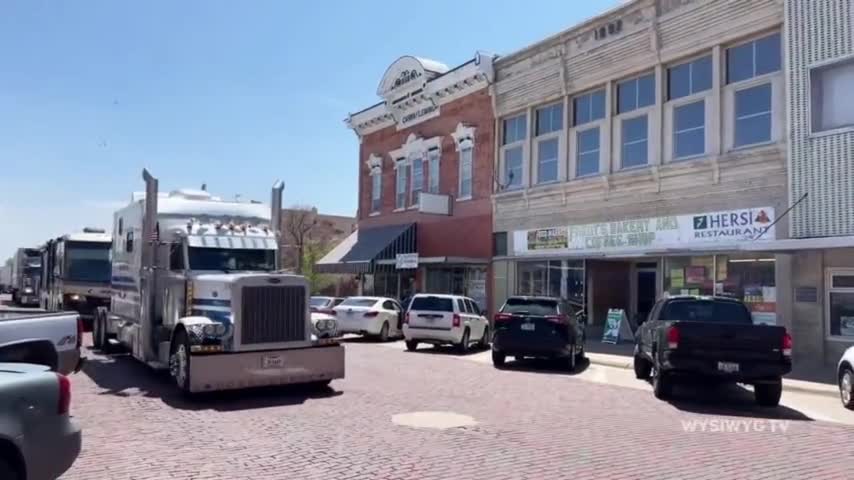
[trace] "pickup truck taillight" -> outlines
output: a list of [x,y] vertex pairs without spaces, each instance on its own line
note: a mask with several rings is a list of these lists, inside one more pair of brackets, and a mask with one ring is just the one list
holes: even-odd
[[65,375],[57,374],[59,390],[58,408],[57,413],[60,415],[66,415],[69,413],[71,400],[71,387],[70,380]]
[[452,318],[452,323],[453,327],[459,327],[461,323],[461,319],[460,315],[455,313]]
[[507,322],[512,320],[512,315],[505,313],[498,313],[494,315],[494,322],[497,323],[503,322]]
[[404,316],[403,323],[405,324],[409,324],[410,317],[410,313],[407,311]]
[[787,357],[791,357],[792,353],[793,341],[792,336],[788,332],[784,332],[784,335],[782,341],[782,354]]
[[674,349],[678,348],[680,337],[680,333],[677,327],[673,326],[668,328],[666,333],[668,349]]

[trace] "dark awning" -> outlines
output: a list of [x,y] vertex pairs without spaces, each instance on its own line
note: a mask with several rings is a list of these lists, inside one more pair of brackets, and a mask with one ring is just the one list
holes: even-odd
[[[393,225],[362,229],[355,231],[337,246],[315,265],[315,271],[322,273],[363,273],[372,272],[379,267],[376,263],[381,260],[394,260],[397,254],[416,253],[416,227],[415,223],[401,225]],[[395,269],[393,264],[390,269]]]

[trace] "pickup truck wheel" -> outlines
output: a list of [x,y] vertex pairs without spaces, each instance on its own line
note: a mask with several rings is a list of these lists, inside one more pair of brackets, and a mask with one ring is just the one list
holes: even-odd
[[854,410],[854,371],[850,368],[844,368],[839,379],[840,397],[843,404],[846,408]]
[[634,369],[635,374],[637,379],[645,380],[649,379],[651,373],[652,367],[648,361],[639,355],[635,355],[633,363]]
[[667,373],[661,371],[661,369],[656,367],[653,372],[652,384],[655,397],[663,400],[669,398],[672,394],[672,381]]
[[506,359],[506,355],[502,353],[492,349],[492,361],[495,368],[501,368],[505,366]]
[[458,353],[463,354],[467,353],[469,349],[470,336],[470,332],[468,328],[466,328],[461,339],[460,343],[456,346]]
[[576,368],[576,360],[577,350],[574,345],[571,349],[570,355],[564,360],[566,368],[570,372],[574,372]]
[[778,379],[777,381],[766,383],[759,383],[754,385],[754,393],[757,404],[764,407],[774,407],[778,405],[782,394],[782,381]]
[[405,341],[406,349],[409,351],[414,351],[417,349],[418,345],[419,342],[415,340],[407,340]]
[[382,342],[387,342],[389,339],[389,327],[390,329],[388,322],[384,322],[381,328],[379,336],[379,341]]
[[189,344],[186,332],[182,330],[175,334],[170,347],[170,374],[175,381],[179,389],[184,393],[190,393],[190,362],[191,360]]

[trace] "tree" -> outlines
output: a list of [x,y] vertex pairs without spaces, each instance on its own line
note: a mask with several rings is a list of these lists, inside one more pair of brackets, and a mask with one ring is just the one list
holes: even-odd
[[293,254],[295,262],[295,272],[298,274],[304,274],[304,269],[306,252],[306,248],[311,239],[311,232],[317,224],[317,209],[309,206],[295,206],[284,212],[285,234],[287,238],[285,240],[287,246],[294,250]]
[[327,275],[316,272],[314,268],[315,264],[327,253],[329,249],[327,245],[320,243],[309,243],[304,248],[304,257],[302,261],[303,269],[302,273],[307,280],[310,286],[310,292],[313,294],[319,294],[333,283],[333,280]]

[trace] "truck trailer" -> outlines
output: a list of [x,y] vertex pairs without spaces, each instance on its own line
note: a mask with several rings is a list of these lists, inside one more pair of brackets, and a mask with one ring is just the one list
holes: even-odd
[[12,299],[15,304],[26,307],[39,305],[39,295],[41,271],[42,269],[40,251],[36,248],[19,248],[16,252],[12,266],[11,278],[12,292]]
[[41,307],[48,311],[78,311],[88,331],[91,327],[92,320],[96,308],[107,305],[110,299],[111,267],[110,262],[111,236],[102,229],[84,228],[82,232],[70,233],[47,241],[41,249],[42,279],[40,301]]
[[202,190],[178,190],[163,194],[158,192],[158,180],[143,170],[146,192],[134,194],[130,204],[114,214],[112,258],[112,295],[110,305],[96,310],[93,335],[95,348],[106,350],[119,345],[135,358],[157,369],[168,369],[178,388],[187,393],[301,383],[327,385],[334,379],[345,377],[344,347],[316,328],[336,329],[328,322],[311,323],[309,304],[309,287],[306,278],[278,271],[278,242],[283,184],[274,184],[270,208],[255,202],[225,201]]

